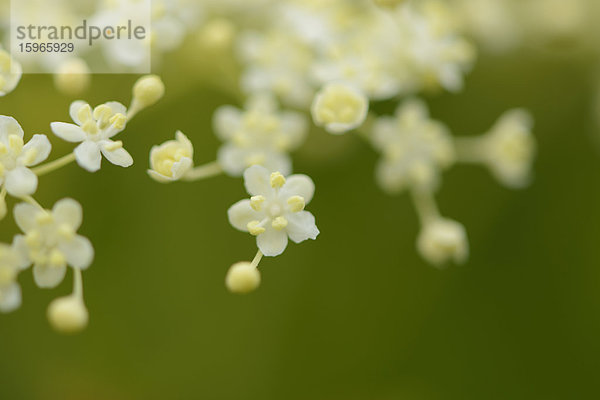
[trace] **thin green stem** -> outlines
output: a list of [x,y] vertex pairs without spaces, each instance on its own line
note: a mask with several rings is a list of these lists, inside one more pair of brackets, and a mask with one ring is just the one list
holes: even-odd
[[83,301],[83,289],[82,278],[81,269],[77,268],[73,268],[73,295]]
[[204,179],[219,175],[219,174],[223,173],[223,170],[218,162],[214,161],[194,168],[187,173],[183,178],[184,180],[189,181],[195,181]]
[[42,165],[35,168],[32,168],[32,172],[39,176],[43,175],[58,169],[74,161],[75,161],[75,154],[72,152],[68,154],[55,160]]
[[257,268],[263,256],[262,252],[259,249],[251,263],[252,267]]
[[45,210],[44,209],[32,196],[26,196],[21,199],[28,203],[32,205],[33,205],[41,210]]
[[484,161],[485,157],[484,137],[460,137],[454,139],[457,158],[458,162],[469,163],[479,163]]
[[437,204],[433,195],[432,191],[428,190],[424,190],[412,189],[411,192],[412,199],[421,224],[424,225],[433,220],[440,218],[440,213]]

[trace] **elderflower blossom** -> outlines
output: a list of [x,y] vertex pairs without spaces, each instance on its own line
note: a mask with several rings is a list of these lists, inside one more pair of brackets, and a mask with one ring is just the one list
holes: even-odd
[[285,174],[289,174],[292,169],[292,163],[288,153],[301,145],[307,133],[308,125],[305,117],[300,113],[289,111],[280,111],[274,98],[268,94],[253,95],[246,103],[245,108],[241,110],[232,106],[222,106],[214,113],[213,124],[217,136],[226,143],[219,149],[217,158],[224,171],[231,176],[241,176],[245,169],[253,165],[261,165],[271,170],[278,170]]
[[342,134],[358,127],[365,121],[367,115],[369,103],[365,95],[358,90],[349,85],[342,83],[330,83],[321,89],[316,95],[312,104],[311,111],[315,125],[322,126],[330,133],[335,134]]
[[4,243],[0,243],[0,312],[10,312],[18,308],[21,304],[21,289],[17,281],[17,276],[21,270],[28,266],[27,259],[23,257],[21,253],[14,248],[16,247]]
[[14,209],[15,221],[24,234],[16,236],[15,241],[17,248],[34,264],[33,271],[34,279],[37,285],[42,288],[52,288],[61,283],[65,275],[67,265],[80,269],[87,269],[93,260],[94,252],[92,245],[88,239],[75,233],[82,223],[82,209],[79,203],[72,199],[67,198],[59,201],[55,204],[52,210],[46,210],[28,203],[17,204]]
[[288,238],[297,243],[310,239],[316,239],[319,231],[315,224],[315,217],[309,212],[304,210],[305,205],[311,201],[314,193],[314,183],[307,175],[291,175],[287,179],[279,172],[270,173],[266,168],[259,166],[253,166],[244,171],[244,182],[247,192],[253,197],[238,202],[231,206],[228,211],[229,222],[238,230],[248,232],[257,238],[257,246],[264,256],[277,256],[285,250],[288,242]]
[[36,134],[25,145],[23,140],[24,134],[23,130],[19,124],[14,118],[6,116],[0,116],[0,184],[4,185],[7,192],[13,196],[17,197],[21,197],[33,194],[37,190],[38,179],[34,172],[29,169],[29,167],[39,164],[47,158],[51,150],[51,145],[46,135]]
[[373,124],[371,137],[373,145],[382,152],[382,157],[377,166],[376,175],[378,181],[382,188],[391,193],[399,192],[409,187],[434,189],[439,181],[441,171],[449,167],[454,161],[455,157],[451,134],[444,125],[430,118],[426,104],[418,99],[410,99],[398,107],[393,117],[379,117]]
[[440,217],[426,222],[417,240],[417,248],[421,255],[429,262],[434,265],[439,267],[451,260],[457,264],[461,264],[465,262],[468,257],[469,250],[467,238],[465,229],[463,225],[455,221]]
[[124,167],[129,167],[134,163],[131,156],[123,147],[122,141],[112,141],[111,138],[125,129],[127,118],[127,108],[120,103],[116,102],[107,102],[92,109],[88,103],[79,100],[72,103],[70,107],[70,115],[75,124],[60,122],[51,122],[51,129],[57,136],[69,142],[81,143],[73,150],[77,162],[81,167],[91,172],[100,170],[102,155],[113,164]]
[[20,81],[22,74],[22,68],[20,64],[12,58],[8,52],[0,47],[0,97],[4,96],[14,90]]
[[170,140],[165,142],[159,146],[153,146],[150,153],[150,164],[151,168],[148,171],[149,176],[158,182],[165,183],[175,181],[180,179],[193,168],[193,146],[190,140],[180,131],[176,131],[176,140]]

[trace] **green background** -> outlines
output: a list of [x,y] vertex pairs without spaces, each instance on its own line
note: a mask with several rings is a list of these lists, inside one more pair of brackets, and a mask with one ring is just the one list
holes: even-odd
[[[222,282],[231,263],[252,258],[256,247],[251,236],[235,231],[227,222],[226,209],[245,196],[241,180],[222,176],[195,183],[158,184],[146,176],[149,148],[172,137],[179,128],[194,141],[196,164],[213,161],[219,144],[209,122],[216,106],[237,102],[201,79],[202,72],[183,55],[165,63],[162,74],[168,90],[163,101],[134,118],[120,138],[137,162],[127,170],[103,162],[103,169],[93,175],[73,165],[41,178],[36,198],[47,207],[68,195],[84,205],[84,223],[80,232],[92,239],[96,252],[95,263],[84,274],[85,297],[91,316],[89,328],[78,336],[60,336],[51,330],[44,315],[48,302],[71,291],[70,275],[57,290],[36,289],[29,270],[20,276],[25,299],[20,311],[0,316],[0,399],[249,399],[380,400],[403,399],[600,399],[600,296],[600,204],[598,132],[592,117],[596,88],[594,59],[588,51],[551,52],[525,49],[509,57],[482,56],[461,95],[443,94],[429,98],[433,116],[445,122],[457,136],[485,132],[504,110],[518,106],[528,107],[535,116],[539,149],[533,186],[517,192],[501,187],[483,167],[459,166],[446,173],[438,198],[442,213],[465,224],[469,235],[472,256],[466,266],[438,270],[426,264],[414,251],[418,222],[408,196],[388,197],[376,187],[372,174],[377,156],[358,136],[333,137],[315,129],[305,146],[294,155],[295,170],[309,174],[317,184],[316,196],[308,208],[315,215],[321,232],[318,240],[290,246],[282,256],[262,260],[262,288],[248,296],[229,295]],[[54,146],[52,160],[73,148],[52,135],[48,123],[67,120],[70,98],[56,93],[49,76],[26,75],[15,92],[0,100],[0,113],[16,117],[27,135],[48,133]],[[94,105],[112,99],[128,103],[134,75],[93,76],[93,85],[82,97]],[[10,215],[0,224],[0,239],[9,242],[17,230]],[[375,105],[388,113],[396,104]]]

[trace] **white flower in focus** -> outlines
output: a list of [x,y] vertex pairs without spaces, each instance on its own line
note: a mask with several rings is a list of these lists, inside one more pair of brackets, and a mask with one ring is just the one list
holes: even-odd
[[218,137],[226,143],[219,150],[217,157],[219,163],[225,172],[232,176],[241,176],[245,169],[253,165],[261,165],[270,170],[277,170],[288,175],[292,169],[292,165],[289,153],[300,146],[307,134],[308,124],[305,117],[300,113],[289,111],[280,111],[274,98],[267,94],[256,94],[248,100],[243,110],[230,106],[223,106],[216,110],[213,119],[214,129]]
[[150,163],[151,169],[147,170],[150,177],[161,183],[165,183],[175,181],[181,179],[193,166],[193,146],[190,140],[180,131],[176,131],[176,140],[169,140],[158,146],[153,146],[150,153]]
[[51,145],[48,139],[45,135],[35,134],[26,145],[23,140],[24,133],[20,125],[14,118],[6,116],[0,116],[0,184],[3,184],[9,194],[16,197],[22,197],[33,194],[37,190],[38,178],[28,167],[39,164],[47,158],[51,150]]
[[396,193],[410,187],[433,190],[439,182],[441,170],[450,166],[455,161],[455,152],[450,134],[446,127],[440,123],[431,119],[425,103],[419,100],[411,99],[398,107],[394,117],[381,117],[376,120],[373,125],[371,138],[374,146],[382,153],[382,157],[377,166],[376,175],[378,182],[383,189],[391,193]]
[[59,137],[69,142],[80,142],[74,151],[77,162],[81,167],[91,172],[100,170],[102,155],[113,164],[125,167],[130,167],[134,163],[131,155],[124,149],[122,141],[113,141],[109,139],[124,130],[127,120],[127,108],[120,103],[116,102],[108,102],[100,105],[93,109],[86,102],[78,100],[72,103],[70,107],[70,115],[75,124],[60,122],[51,122],[51,129]]
[[533,120],[530,114],[524,110],[518,109],[506,112],[483,138],[484,147],[484,159],[497,179],[508,187],[518,188],[527,185],[531,179],[531,169],[536,150],[536,143],[532,133]]
[[18,235],[15,239],[15,245],[34,265],[33,269],[34,279],[38,286],[44,288],[51,288],[57,286],[64,278],[66,271],[66,266],[70,265],[75,268],[84,269],[88,268],[93,259],[94,253],[93,247],[88,239],[75,233],[82,223],[82,208],[76,200],[66,198],[59,201],[55,204],[52,210],[44,210],[28,203],[21,203],[15,206],[14,215],[16,223],[26,235]]
[[260,284],[261,278],[259,270],[249,262],[243,261],[232,265],[228,271],[226,277],[226,286],[232,293],[248,293],[255,290]]
[[27,259],[14,249],[14,247],[0,242],[0,312],[10,312],[18,308],[21,304],[21,289],[17,281],[17,274],[28,265]]
[[260,251],[266,256],[277,256],[285,250],[289,238],[296,243],[309,239],[316,239],[319,231],[315,224],[315,218],[310,212],[304,211],[304,206],[311,201],[314,193],[314,183],[307,175],[291,175],[287,179],[277,172],[271,173],[262,166],[253,166],[244,171],[244,179],[246,190],[252,197],[248,199],[239,201],[229,208],[228,212],[229,222],[238,230],[248,232],[257,237],[257,245]]
[[15,60],[14,60],[6,50],[0,48],[0,97],[4,96],[14,90],[20,81],[22,74],[22,66]]
[[369,102],[365,95],[360,91],[349,85],[342,83],[331,83],[326,85],[316,94],[311,107],[311,113],[314,121],[317,126],[322,126],[330,133],[337,134],[341,134],[356,128],[361,125],[365,120],[368,112]]
[[440,267],[447,262],[452,261],[457,264],[462,264],[467,260],[469,252],[468,242],[465,229],[463,225],[455,221],[444,218],[439,218],[426,222],[419,235],[417,241],[417,248],[419,252],[427,261],[436,266]]

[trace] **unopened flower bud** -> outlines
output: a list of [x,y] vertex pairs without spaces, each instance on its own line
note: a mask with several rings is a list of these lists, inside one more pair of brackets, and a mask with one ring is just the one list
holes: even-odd
[[260,284],[261,279],[259,270],[249,262],[239,262],[232,265],[227,273],[225,283],[228,290],[234,293],[248,293],[255,290]]
[[57,331],[63,333],[76,333],[81,331],[87,326],[89,318],[88,312],[82,300],[74,295],[58,298],[52,301],[49,306],[47,312],[47,316],[52,327]]

